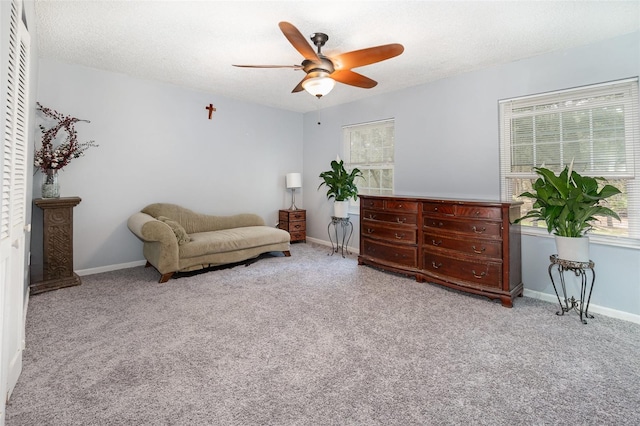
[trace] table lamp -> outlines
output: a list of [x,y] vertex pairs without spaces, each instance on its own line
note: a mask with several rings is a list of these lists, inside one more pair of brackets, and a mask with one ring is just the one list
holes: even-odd
[[292,189],[292,203],[289,210],[296,210],[298,209],[295,204],[295,193],[296,189],[301,187],[301,173],[286,173],[286,186],[288,189]]

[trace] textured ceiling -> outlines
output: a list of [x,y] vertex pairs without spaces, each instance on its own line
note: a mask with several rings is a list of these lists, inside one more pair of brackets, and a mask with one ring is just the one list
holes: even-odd
[[[640,29],[640,1],[358,1],[189,1],[105,0],[81,1],[35,0],[39,53],[41,57],[127,74],[139,78],[162,81],[203,91],[218,95],[299,112],[306,112],[420,84],[469,71],[626,34]],[[406,49],[401,56],[354,70],[379,82],[373,89],[356,88],[338,83],[331,93],[319,100],[304,92],[291,94],[292,90],[304,76],[303,71],[288,69],[252,69],[231,67],[231,64],[300,64],[303,58],[289,43],[277,26],[280,21],[292,22],[305,37],[315,32],[326,32],[330,37],[322,51],[326,56],[389,43],[402,43]]]

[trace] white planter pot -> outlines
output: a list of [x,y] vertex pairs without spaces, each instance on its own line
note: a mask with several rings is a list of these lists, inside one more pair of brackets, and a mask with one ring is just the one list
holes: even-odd
[[334,215],[335,217],[344,218],[348,218],[349,202],[348,200],[345,201],[334,201]]
[[590,262],[589,247],[589,240],[587,236],[579,237],[563,237],[555,235],[558,258],[561,259],[579,262]]

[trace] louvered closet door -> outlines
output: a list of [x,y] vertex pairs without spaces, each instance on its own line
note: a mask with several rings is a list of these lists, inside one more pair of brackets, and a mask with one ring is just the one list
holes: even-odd
[[0,386],[2,401],[2,415],[0,420],[4,420],[4,404],[16,383],[22,367],[22,351],[24,347],[24,319],[25,235],[27,168],[27,131],[29,123],[28,112],[29,36],[26,27],[22,21],[22,4],[16,0],[12,0],[8,28],[3,26],[7,18],[3,18],[2,38],[9,37],[9,51],[7,80],[0,85],[7,95],[3,121],[2,148],[2,191],[0,210],[0,305],[2,309],[0,326],[2,374]]

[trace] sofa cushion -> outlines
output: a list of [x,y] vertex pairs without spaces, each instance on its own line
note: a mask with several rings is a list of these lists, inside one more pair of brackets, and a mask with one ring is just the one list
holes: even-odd
[[278,229],[265,226],[247,226],[245,227],[196,233],[190,234],[191,240],[190,244],[183,245],[179,247],[179,257],[186,258],[200,256],[211,253],[228,252],[245,249],[249,248],[281,243],[287,243],[291,240],[288,232]]
[[179,245],[185,244],[191,241],[191,239],[184,228],[177,222],[170,219],[164,216],[158,216],[157,219],[167,224],[171,228],[175,235],[177,239]]

